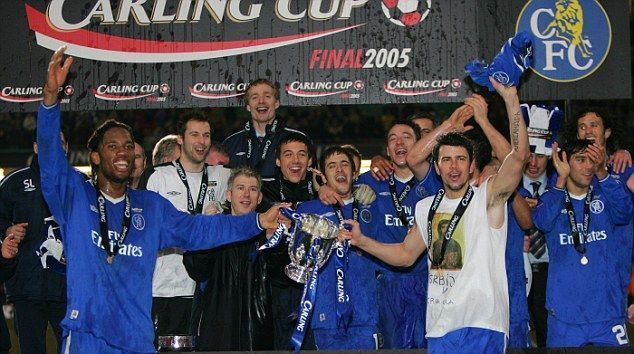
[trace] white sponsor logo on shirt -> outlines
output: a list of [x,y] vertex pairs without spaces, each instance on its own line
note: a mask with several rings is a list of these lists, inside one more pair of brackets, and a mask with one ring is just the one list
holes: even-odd
[[[139,257],[143,257],[143,252],[142,247],[130,244],[122,244],[118,252],[118,255],[124,256]],[[98,247],[102,249],[101,242],[101,238],[100,233],[94,230],[91,230],[91,236],[93,243]],[[109,238],[111,243],[113,239],[116,240],[120,237],[119,233],[109,230]]]

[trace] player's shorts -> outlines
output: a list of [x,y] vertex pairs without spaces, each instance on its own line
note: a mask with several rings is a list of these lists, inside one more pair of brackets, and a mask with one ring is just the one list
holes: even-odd
[[349,328],[345,334],[340,333],[336,330],[318,329],[313,329],[313,334],[315,339],[315,343],[318,350],[359,350],[363,349],[368,350],[374,350],[378,349],[378,345],[376,329],[365,327],[352,327],[354,328]]
[[433,354],[447,353],[458,354],[469,354],[473,353],[492,354],[500,354],[505,352],[507,342],[505,333],[481,328],[468,327],[450,332],[441,337],[428,337],[428,353]]
[[508,348],[529,348],[531,345],[531,341],[529,328],[528,321],[521,321],[517,322],[510,322],[509,333]]
[[599,346],[627,346],[629,343],[626,326],[623,319],[618,319],[601,322],[584,324],[574,324],[568,323],[558,320],[555,316],[549,315],[548,320],[547,347],[580,347],[588,345]]
[[381,274],[378,279],[379,332],[381,333],[383,341],[382,349],[426,348],[425,329],[427,293],[427,277],[415,275],[397,276],[390,274]]

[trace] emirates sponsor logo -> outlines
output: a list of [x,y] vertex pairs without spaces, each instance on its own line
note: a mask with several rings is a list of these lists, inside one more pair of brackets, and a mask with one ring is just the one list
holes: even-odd
[[190,94],[195,97],[205,99],[221,99],[235,97],[243,95],[247,88],[248,83],[196,83],[189,87]]
[[53,50],[63,45],[67,46],[66,54],[82,58],[100,61],[134,63],[181,62],[225,57],[256,52],[304,42],[350,30],[364,25],[364,23],[305,33],[298,33],[264,38],[217,41],[174,41],[133,38],[98,32],[86,29],[91,26],[121,26],[133,21],[142,26],[168,24],[180,25],[184,23],[194,25],[204,19],[209,19],[219,25],[227,22],[246,23],[258,20],[264,7],[274,6],[274,12],[280,21],[295,22],[305,19],[316,21],[334,20],[341,21],[348,20],[356,8],[363,7],[369,0],[343,0],[332,2],[329,7],[320,0],[311,1],[301,11],[295,10],[298,6],[291,6],[291,0],[266,1],[260,4],[239,0],[179,0],[177,6],[168,6],[167,0],[142,1],[134,0],[109,1],[101,0],[88,4],[80,19],[70,19],[68,14],[76,4],[66,0],[51,0],[44,14],[26,3],[25,6],[30,30],[34,30],[38,45]]

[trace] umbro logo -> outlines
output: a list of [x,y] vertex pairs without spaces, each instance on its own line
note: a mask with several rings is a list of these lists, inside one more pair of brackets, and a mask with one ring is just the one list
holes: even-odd
[[238,156],[241,156],[246,154],[246,152],[239,152],[234,155]]
[[90,206],[90,210],[96,213],[98,213],[98,208],[97,210],[96,206],[91,204]]
[[166,193],[168,194],[166,195],[175,196],[180,195],[181,193],[177,191],[170,191]]

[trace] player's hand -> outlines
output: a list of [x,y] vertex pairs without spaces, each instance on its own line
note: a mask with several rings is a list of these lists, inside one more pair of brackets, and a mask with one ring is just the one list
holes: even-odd
[[340,228],[339,235],[339,241],[349,240],[351,245],[356,246],[362,248],[362,244],[365,237],[361,232],[360,227],[358,222],[353,220],[344,220],[343,224],[349,226],[346,228]]
[[457,108],[451,115],[442,125],[444,125],[443,130],[451,132],[464,132],[472,129],[473,127],[464,125],[474,114],[473,107],[465,104]]
[[5,238],[2,243],[1,250],[2,257],[6,259],[11,259],[17,256],[18,252],[18,247],[20,243],[23,239],[25,235],[17,236],[13,233],[9,233]]
[[613,172],[619,174],[624,172],[628,168],[632,166],[632,158],[630,152],[626,150],[618,150],[610,156],[609,160],[609,164],[611,164]]
[[214,201],[213,201],[203,210],[203,214],[206,215],[212,215],[217,214],[222,212],[223,210],[221,203]]
[[344,205],[344,201],[338,193],[332,188],[326,185],[322,185],[318,192],[319,198],[322,202],[322,203],[330,205],[334,204],[338,204],[342,206]]
[[558,150],[558,143],[556,142],[552,144],[552,158],[553,164],[558,174],[557,187],[563,188],[570,172],[570,167],[568,161],[567,155],[563,150],[561,153],[561,158],[559,157]]
[[634,324],[634,304],[633,304],[629,306],[627,310],[628,320],[630,324]]
[[46,82],[43,89],[44,98],[43,99],[43,104],[47,106],[53,106],[57,101],[59,89],[65,82],[70,68],[74,60],[73,57],[69,57],[64,60],[63,59],[66,46],[62,46],[54,52],[49,63],[47,73]]
[[508,87],[498,82],[491,77],[489,77],[489,80],[492,84],[494,88],[503,99],[506,103],[507,102],[512,99],[517,97],[517,87],[513,86]]
[[320,190],[326,179],[324,174],[318,169],[317,168],[313,168],[309,166],[307,170],[311,172],[312,173],[313,189],[318,192]]
[[26,234],[26,230],[28,226],[28,223],[24,222],[25,223],[20,223],[12,225],[13,226],[8,227],[5,233],[5,238],[12,236],[20,240],[20,241],[24,238]]
[[591,161],[593,161],[597,167],[597,172],[604,171],[606,170],[607,154],[604,146],[602,146],[596,143],[592,143],[587,147],[586,152]]
[[534,198],[527,197],[523,198],[525,199],[531,209],[535,208],[535,207],[538,203],[538,199]]
[[473,111],[473,115],[477,123],[481,126],[489,123],[488,115],[488,105],[485,99],[481,95],[477,94],[473,94],[465,99],[464,104],[471,107]]
[[265,229],[276,229],[279,224],[279,220],[287,219],[280,213],[280,208],[290,208],[291,204],[289,203],[276,203],[267,210],[266,212],[258,214],[259,222],[261,227]]
[[387,159],[380,155],[372,157],[371,161],[370,170],[373,178],[378,181],[383,181],[388,179],[390,175],[394,170],[392,163]]

